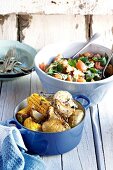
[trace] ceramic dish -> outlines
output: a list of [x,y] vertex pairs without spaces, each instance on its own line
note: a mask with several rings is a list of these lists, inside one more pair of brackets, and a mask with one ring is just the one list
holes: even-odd
[[[107,90],[113,85],[113,75],[109,77],[99,81],[87,82],[72,82],[58,79],[51,76],[46,73],[40,69],[39,64],[43,63],[46,64],[50,64],[53,58],[59,54],[61,54],[66,58],[68,58],[74,55],[78,50],[84,46],[84,43],[82,42],[71,42],[69,43],[62,43],[52,44],[48,45],[41,49],[37,55],[35,57],[35,69],[40,79],[44,89],[49,93],[54,93],[60,89],[69,91],[72,94],[82,94],[88,97],[90,100],[92,104],[97,104],[102,100],[105,95]],[[111,55],[112,51],[109,49],[103,46],[96,44],[90,44],[89,46],[82,51],[82,53],[87,52],[98,53],[104,55],[105,53],[109,56],[108,57]],[[111,64],[113,65],[113,57],[111,60]]]
[[[22,67],[27,68],[32,70],[34,67],[34,58],[37,52],[36,51],[36,50],[28,45],[18,42],[20,41],[1,40],[0,43],[0,59],[3,59],[4,58],[6,54],[9,49],[15,49],[16,51],[16,56],[18,61],[22,63],[21,66]],[[25,73],[21,72],[23,71],[18,71],[17,73],[13,72],[0,73],[0,80],[8,80],[13,79],[18,77],[23,76],[30,73],[31,72]]]
[[[68,130],[60,132],[47,132],[35,131],[28,129],[18,122],[17,118],[16,117],[16,113],[27,105],[27,99],[23,100],[22,102],[17,105],[14,111],[14,118],[7,120],[8,125],[15,124],[18,129],[19,129],[21,133],[25,144],[28,150],[28,152],[35,154],[44,155],[57,155],[62,154],[71,150],[75,148],[79,143],[81,139],[82,135],[83,128],[84,124],[85,116],[86,118],[86,113],[85,109],[89,107],[90,103],[90,101],[86,96],[80,95],[74,95],[73,97],[81,109],[84,113],[84,116],[80,123],[78,124],[74,127]],[[80,99],[85,100],[85,102],[83,105],[80,101],[79,103]]]

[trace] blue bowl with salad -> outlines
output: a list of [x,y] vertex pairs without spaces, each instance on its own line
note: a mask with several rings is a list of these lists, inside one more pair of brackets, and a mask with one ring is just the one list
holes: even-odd
[[68,43],[64,43],[52,44],[46,46],[39,51],[35,58],[35,69],[41,81],[43,86],[48,93],[54,93],[59,90],[66,90],[70,92],[72,94],[82,94],[87,96],[90,100],[92,104],[96,104],[100,102],[105,95],[108,89],[112,86],[113,80],[113,59],[111,59],[110,63],[107,68],[105,73],[105,77],[103,79],[102,73],[107,61],[110,56],[112,52],[110,49],[100,45],[96,44],[91,44],[78,55],[75,59],[71,59],[71,57],[85,44],[82,42],[78,43],[72,42]]

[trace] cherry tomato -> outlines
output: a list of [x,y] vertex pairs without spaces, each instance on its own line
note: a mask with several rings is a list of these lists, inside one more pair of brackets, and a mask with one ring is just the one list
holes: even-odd
[[99,70],[102,70],[103,68],[100,63],[101,62],[95,62],[95,68]]
[[44,63],[40,63],[42,64],[39,64],[39,68],[44,71],[46,70],[46,65]]
[[86,67],[85,63],[80,60],[78,60],[78,62],[76,64],[76,68],[83,72],[87,70],[87,65]]

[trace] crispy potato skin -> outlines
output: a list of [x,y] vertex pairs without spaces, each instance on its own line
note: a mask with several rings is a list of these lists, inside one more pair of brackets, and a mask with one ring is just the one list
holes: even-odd
[[24,126],[29,129],[35,131],[41,131],[41,125],[37,123],[34,122],[30,116],[29,118],[27,118],[24,122]]
[[74,127],[81,122],[82,118],[83,120],[84,112],[81,110],[77,109],[77,111],[76,109],[74,113],[73,111],[73,114],[69,117],[68,122],[71,128]]
[[64,105],[58,100],[56,100],[55,104],[55,108],[60,115],[64,118],[67,118],[71,116],[74,110],[74,109],[69,106]]
[[64,131],[67,129],[63,126],[62,122],[58,119],[49,119],[49,120],[43,123],[42,126],[42,131],[45,132],[59,132]]

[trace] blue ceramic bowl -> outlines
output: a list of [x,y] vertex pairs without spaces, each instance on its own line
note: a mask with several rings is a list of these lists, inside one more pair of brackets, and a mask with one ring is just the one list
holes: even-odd
[[[62,154],[71,150],[76,147],[79,143],[81,139],[82,135],[83,128],[85,116],[85,108],[87,108],[89,106],[90,102],[88,98],[82,95],[78,95],[74,97],[77,101],[79,106],[83,111],[84,112],[84,116],[81,122],[76,126],[75,127],[65,131],[61,132],[48,133],[42,132],[38,132],[30,130],[26,128],[17,121],[16,117],[10,120],[8,120],[8,124],[16,124],[17,128],[19,129],[21,133],[25,144],[29,152],[34,154],[45,155],[55,155]],[[27,101],[26,99],[19,103],[15,109],[15,116],[16,114],[16,113],[27,105]],[[85,103],[83,106],[78,100],[81,99],[85,101]]]

